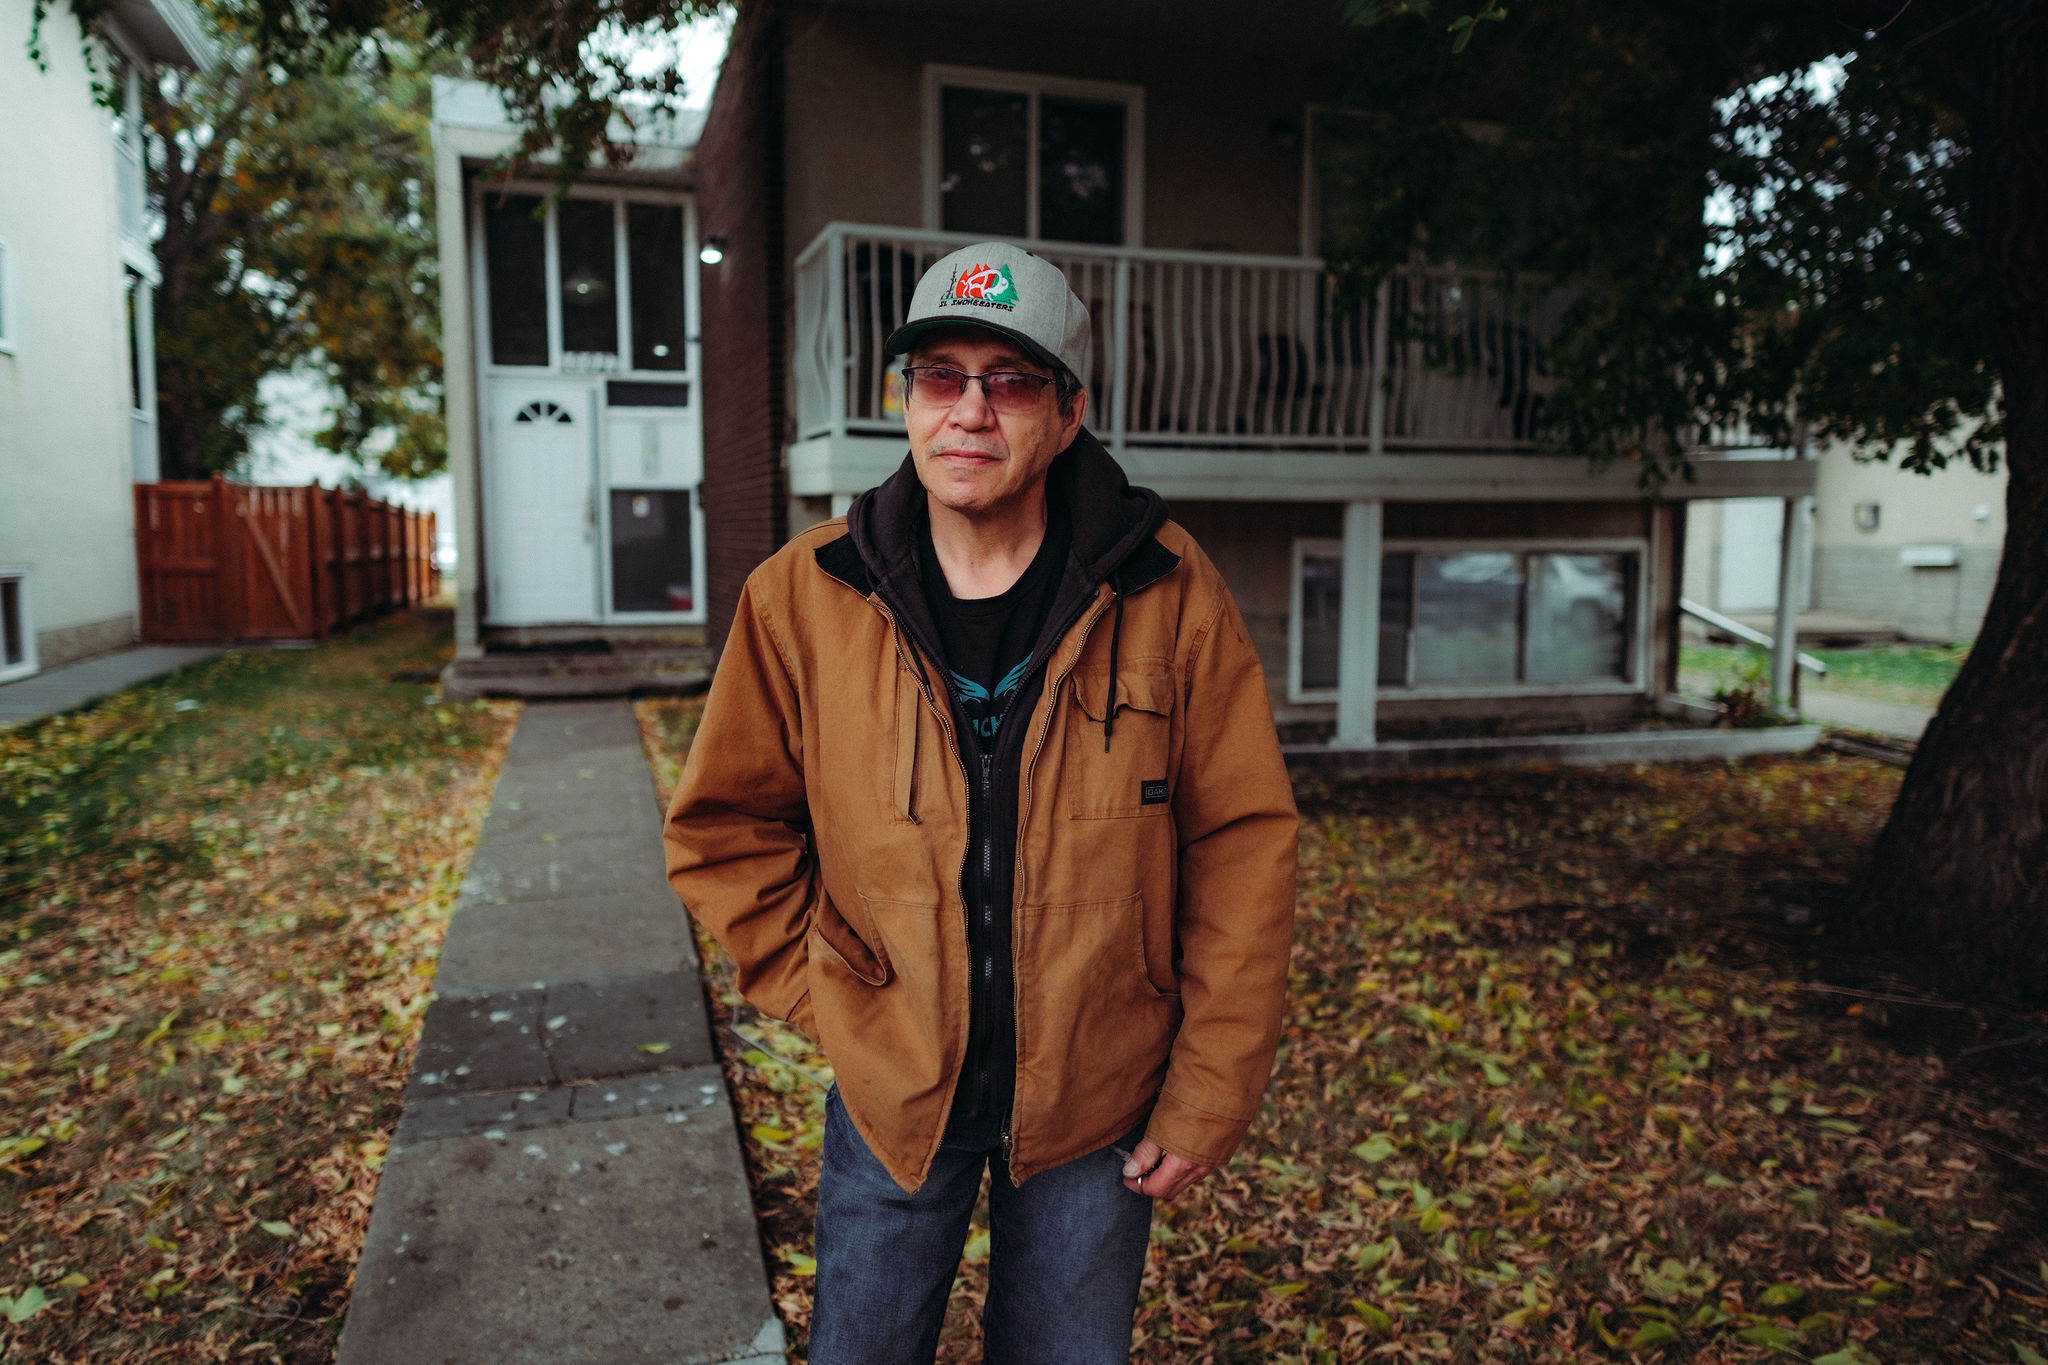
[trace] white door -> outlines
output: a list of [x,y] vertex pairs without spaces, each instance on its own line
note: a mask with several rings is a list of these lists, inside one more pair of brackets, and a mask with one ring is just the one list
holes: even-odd
[[1726,500],[1722,505],[1722,530],[1717,605],[1722,612],[1743,613],[1774,611],[1777,598],[1784,510],[1782,498],[1743,498]]
[[489,420],[482,460],[487,512],[486,539],[490,623],[504,625],[592,623],[599,619],[596,484],[598,437],[596,389],[588,380],[490,380]]

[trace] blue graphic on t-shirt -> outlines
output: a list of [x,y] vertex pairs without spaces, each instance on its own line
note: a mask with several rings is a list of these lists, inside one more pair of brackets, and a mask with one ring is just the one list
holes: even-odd
[[997,735],[1010,701],[1028,674],[1032,658],[1028,656],[1001,679],[992,691],[955,671],[949,671],[964,710],[977,736],[987,740]]

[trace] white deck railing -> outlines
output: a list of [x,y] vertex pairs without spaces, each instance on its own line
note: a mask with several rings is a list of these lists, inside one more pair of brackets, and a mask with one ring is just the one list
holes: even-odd
[[[1513,452],[1530,449],[1550,381],[1545,350],[1560,304],[1533,286],[1510,292],[1486,272],[1417,267],[1398,272],[1365,297],[1349,297],[1319,259],[1034,243],[1031,248],[1060,267],[1091,312],[1094,328],[1090,426],[1112,446]],[[800,436],[901,433],[900,382],[884,341],[901,321],[917,278],[939,257],[976,239],[962,234],[832,223],[796,259],[796,402]]]

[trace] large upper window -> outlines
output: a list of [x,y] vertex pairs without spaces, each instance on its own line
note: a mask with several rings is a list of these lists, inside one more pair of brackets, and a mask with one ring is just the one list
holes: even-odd
[[500,366],[560,366],[581,371],[681,371],[687,369],[685,293],[688,227],[684,205],[578,194],[550,205],[544,195],[483,190],[479,204],[490,363]]
[[1136,244],[1141,234],[1139,150],[1142,146],[1142,95],[1137,87],[936,66],[927,75],[932,181],[927,202],[930,226],[982,235],[1113,245]]
[[[1636,684],[1641,549],[1600,545],[1445,547],[1420,545],[1390,549],[1381,560],[1377,681],[1382,688],[1443,689],[1616,687]],[[1342,545],[1335,541],[1301,541],[1296,548],[1290,691],[1297,700],[1325,700],[1336,696],[1342,597]]]

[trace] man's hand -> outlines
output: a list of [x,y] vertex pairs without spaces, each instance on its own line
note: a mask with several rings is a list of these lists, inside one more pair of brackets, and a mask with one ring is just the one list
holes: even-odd
[[1123,1166],[1124,1186],[1134,1192],[1160,1199],[1172,1198],[1213,1172],[1215,1167],[1196,1164],[1163,1149],[1158,1143],[1147,1137],[1139,1142]]

